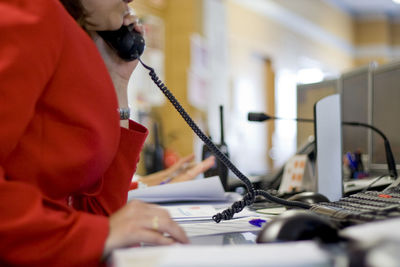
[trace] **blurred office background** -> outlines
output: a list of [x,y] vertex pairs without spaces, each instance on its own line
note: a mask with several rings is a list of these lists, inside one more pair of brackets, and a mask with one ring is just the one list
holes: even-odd
[[[282,166],[307,139],[313,130],[312,124],[299,127],[294,121],[273,121],[266,123],[247,122],[247,113],[252,111],[263,112],[285,118],[305,117],[312,118],[312,105],[317,99],[340,90],[345,75],[368,69],[372,65],[383,65],[400,60],[400,6],[390,0],[149,0],[135,0],[132,5],[146,27],[147,48],[142,60],[154,67],[157,73],[200,127],[218,143],[220,139],[220,122],[219,105],[224,106],[224,132],[231,159],[241,171],[248,175],[262,175]],[[170,104],[154,85],[143,68],[139,66],[133,75],[129,95],[135,119],[153,129],[152,125],[157,124],[158,137],[152,133],[147,142],[153,145],[156,137],[168,155],[180,156],[195,153],[198,161],[201,157],[202,144]],[[146,172],[141,163],[139,174]]]

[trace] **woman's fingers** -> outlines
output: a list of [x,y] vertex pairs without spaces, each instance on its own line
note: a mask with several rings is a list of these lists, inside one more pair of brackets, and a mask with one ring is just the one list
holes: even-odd
[[157,232],[162,235],[167,234],[173,239],[178,242],[183,243],[189,243],[186,235],[182,228],[174,221],[172,219],[169,214],[167,210],[159,207],[159,206],[150,204],[146,208],[145,214],[143,215],[141,223],[143,223],[142,227],[152,231]]
[[173,239],[169,237],[163,235],[157,232],[150,230],[143,230],[138,233],[136,238],[142,240],[141,243],[156,245],[170,245],[175,243],[177,242]]
[[181,169],[185,167],[185,165],[189,164],[193,161],[195,156],[194,154],[191,154],[187,156],[180,159],[170,167],[166,170],[166,172],[168,176],[172,175],[177,172]]
[[215,158],[214,156],[210,156],[201,162],[186,170],[181,174],[175,177],[171,182],[178,182],[187,181],[193,179],[200,174],[211,168],[214,164],[215,162]]
[[[152,230],[160,232],[162,234],[166,233],[167,234],[174,240],[177,242],[182,243],[188,243],[189,241],[183,229],[174,221],[170,218],[169,213],[168,216],[161,217],[161,218],[153,217],[152,220]],[[154,218],[157,218],[158,222],[157,229],[155,226],[154,220],[157,220]]]
[[193,179],[202,173],[206,171],[212,167],[215,163],[215,157],[211,156],[202,161],[198,163],[193,162],[195,156],[192,154],[181,159],[169,168],[159,172],[149,175],[140,178],[140,181],[148,185],[149,186],[158,185],[164,181],[167,181],[173,183],[187,181]]
[[194,171],[198,173],[202,173],[206,171],[212,167],[214,165],[216,160],[215,156],[210,156],[195,166],[193,167]]
[[159,185],[161,183],[169,178],[171,178],[174,176],[179,174],[185,165],[191,162],[194,158],[194,154],[192,154],[180,159],[170,167],[164,170],[148,175],[141,177],[140,180],[142,182],[149,186]]
[[131,201],[126,205],[110,217],[110,231],[106,242],[105,253],[109,253],[113,249],[121,247],[135,245],[143,242],[145,243],[157,245],[167,245],[175,242],[184,243],[188,243],[189,241],[184,231],[169,215],[168,211],[156,205],[144,203],[139,201]]

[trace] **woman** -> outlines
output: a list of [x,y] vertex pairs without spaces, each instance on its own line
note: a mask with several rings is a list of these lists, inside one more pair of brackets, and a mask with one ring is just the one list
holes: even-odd
[[[129,14],[128,1],[116,0],[101,0],[63,1],[71,15],[66,10],[58,0],[0,0],[0,133],[0,265],[57,266],[97,266],[113,249],[147,243],[158,245],[189,242],[185,233],[170,217],[167,212],[157,206],[136,201],[126,202],[127,193],[143,143],[147,135],[147,129],[132,121],[126,127],[120,127],[118,108],[127,106],[125,84],[137,62],[122,64],[96,34],[97,30],[114,30],[134,22],[134,18]],[[84,27],[85,31],[77,25],[76,20]],[[116,85],[117,95],[112,83]]]

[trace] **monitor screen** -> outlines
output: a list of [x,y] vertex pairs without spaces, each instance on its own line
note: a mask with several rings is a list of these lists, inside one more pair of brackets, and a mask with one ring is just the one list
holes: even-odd
[[[326,80],[318,83],[308,84],[297,84],[297,118],[301,118],[314,119],[314,106],[316,102],[327,96],[338,93],[337,79],[333,80]],[[298,122],[297,125],[297,148],[301,147],[308,142],[310,136],[314,136],[314,125],[311,123],[306,123]]]
[[[387,64],[375,69],[372,76],[372,85],[373,85],[371,106],[372,105],[371,123],[385,134],[389,141],[397,164],[397,169],[400,169],[400,117],[400,62]],[[371,168],[376,169],[387,169],[385,150],[382,137],[376,134],[372,134],[371,141]]]
[[[341,76],[339,84],[340,84],[341,101],[342,111],[342,121],[349,122],[355,122],[368,123],[369,117],[368,111],[369,109],[370,79],[372,66],[366,66],[344,74]],[[363,154],[369,154],[368,149],[368,142],[369,130],[363,127],[343,126],[342,130],[343,138],[343,153],[351,152],[353,153],[358,150]]]

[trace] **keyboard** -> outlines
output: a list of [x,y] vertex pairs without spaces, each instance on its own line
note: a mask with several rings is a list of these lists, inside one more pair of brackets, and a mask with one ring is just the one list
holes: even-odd
[[396,217],[400,217],[400,191],[396,189],[377,192],[379,191],[369,191],[357,193],[333,202],[326,202],[315,204],[313,204],[310,210],[318,214],[328,217],[340,225],[339,226],[344,227],[352,225],[387,219]]

